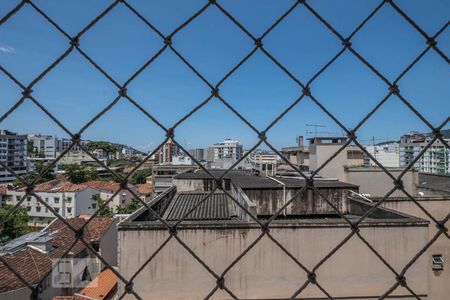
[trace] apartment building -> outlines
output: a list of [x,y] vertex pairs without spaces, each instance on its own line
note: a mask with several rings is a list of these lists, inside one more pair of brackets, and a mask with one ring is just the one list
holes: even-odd
[[172,163],[173,159],[173,157],[181,155],[182,153],[181,149],[180,149],[170,138],[165,144],[158,149],[155,155],[156,160],[158,164],[168,164]]
[[265,151],[257,150],[251,153],[249,159],[253,171],[254,171],[261,175],[272,176],[276,175],[277,170],[277,166],[280,160],[277,154]]
[[[435,174],[450,174],[450,151],[440,140],[436,140],[424,153],[417,161],[414,166],[419,172]],[[403,135],[400,140],[400,167],[407,167],[420,153],[429,143],[433,138],[432,134],[415,132],[410,132],[410,133]],[[444,139],[449,143],[450,143],[450,139]]]
[[[312,137],[307,139],[309,144],[305,146],[303,136],[299,136],[297,139],[297,146],[287,147],[282,148],[282,154],[289,162],[303,171],[313,171],[320,167],[325,161],[342,147],[347,141],[347,137]],[[335,177],[343,179],[342,174],[342,166],[360,166],[364,164],[364,152],[358,147],[354,145],[348,145],[343,151],[324,168],[318,173],[326,177]],[[292,170],[283,160],[282,162],[285,169]],[[338,170],[341,171],[341,174],[339,174]]]
[[206,160],[206,152],[208,151],[202,148],[197,148],[195,149],[191,149],[188,151],[191,156],[195,159],[200,162],[204,160]]
[[[308,139],[309,143],[308,152],[309,150],[309,171],[313,172],[317,170],[347,142],[347,137],[314,137]],[[324,177],[334,177],[345,181],[344,166],[362,166],[364,163],[363,151],[356,146],[349,145],[341,151],[318,172]]]
[[[18,175],[22,175],[26,174],[28,170],[27,161],[27,135],[19,135],[15,133],[5,130],[0,130],[0,161],[8,167]],[[14,175],[12,174],[5,168],[0,165],[0,183],[5,182],[10,182],[16,179]]]
[[230,168],[238,160],[242,157],[244,152],[243,145],[238,142],[240,141],[230,139],[226,139],[222,142],[216,143],[211,146],[209,156],[210,154],[210,167],[216,169],[223,169]]
[[[370,145],[365,148],[375,159],[385,167],[397,168],[400,167],[400,144],[397,142],[392,142],[390,143],[385,143],[374,145]],[[377,165],[368,155],[364,154],[364,166],[375,166]]]
[[216,143],[213,146],[213,152],[214,150],[213,157],[214,161],[220,159],[230,159],[237,160],[241,158],[243,154],[243,145],[242,145],[236,140],[226,139],[222,142]]
[[[69,218],[78,216],[82,214],[93,214],[98,208],[97,202],[93,199],[93,195],[100,193],[97,189],[92,188],[85,184],[72,184],[63,180],[58,179],[37,185],[34,190],[36,194],[64,218]],[[34,228],[43,228],[56,218],[53,213],[33,196],[27,196],[25,200],[22,204],[27,210],[30,220],[29,225]],[[9,188],[6,193],[5,200],[6,204],[15,205],[27,194],[23,188],[17,189]]]
[[[130,203],[135,197],[130,191],[125,189],[121,189],[120,183],[94,180],[84,183],[84,185],[94,190],[100,197],[104,201],[109,201],[108,206],[113,212],[117,211],[118,207],[124,206]],[[139,190],[133,185],[129,184],[128,186],[135,194],[139,196]],[[112,198],[111,202],[108,200]],[[117,190],[119,192],[116,194]]]

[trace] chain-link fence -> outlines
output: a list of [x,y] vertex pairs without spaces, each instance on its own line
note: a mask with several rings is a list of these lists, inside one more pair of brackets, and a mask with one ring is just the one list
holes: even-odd
[[[32,0],[24,0],[1,18],[0,25],[4,25],[19,12],[26,7],[30,8],[40,15],[63,36],[67,39],[67,49],[31,82],[20,82],[15,75],[1,65],[0,70],[22,90],[22,94],[14,105],[0,117],[0,124],[4,121],[26,102],[31,102],[41,110],[60,128],[71,137],[72,144],[53,161],[36,177],[30,180],[18,174],[9,166],[0,160],[0,166],[12,174],[26,186],[26,193],[4,219],[0,220],[1,227],[18,209],[29,195],[34,197],[75,233],[76,239],[74,243],[80,241],[100,260],[117,275],[126,288],[119,300],[127,294],[132,294],[138,299],[142,299],[133,285],[133,280],[152,259],[157,259],[156,254],[166,246],[168,241],[172,239],[179,243],[216,279],[217,285],[205,298],[209,298],[219,289],[226,291],[231,299],[239,299],[234,292],[228,288],[224,276],[239,261],[265,236],[290,257],[295,264],[307,274],[307,279],[290,298],[296,298],[309,285],[316,285],[329,299],[333,299],[333,295],[322,286],[320,276],[316,276],[316,271],[353,237],[358,237],[393,274],[392,286],[379,296],[379,300],[386,298],[399,286],[405,287],[414,298],[421,299],[414,291],[414,287],[409,285],[405,274],[441,235],[450,238],[446,224],[450,217],[450,211],[444,219],[438,220],[421,205],[414,196],[407,192],[401,180],[426,151],[438,140],[448,149],[450,148],[441,131],[450,119],[446,118],[438,127],[432,125],[403,95],[397,83],[429,52],[433,50],[447,67],[450,62],[448,56],[438,47],[438,39],[447,29],[449,22],[432,35],[425,32],[395,1],[389,0],[381,1],[348,36],[343,35],[306,1],[297,1],[288,9],[260,36],[256,36],[216,0],[207,1],[202,7],[186,20],[180,20],[181,25],[168,35],[163,34],[153,23],[151,19],[146,18],[126,0],[114,1],[77,34],[72,36]],[[166,227],[170,236],[131,278],[126,278],[114,268],[84,239],[83,232],[91,220],[99,214],[101,208],[80,228],[75,228],[33,190],[42,176],[53,168],[63,156],[76,146],[80,148],[105,169],[119,182],[121,187],[104,205],[109,202],[124,189],[134,195],[137,199],[141,199],[129,185],[128,181],[134,173],[170,139],[176,144],[205,172],[216,181],[215,188],[177,222],[169,222],[163,218],[144,201],[140,200],[154,218]],[[220,274],[213,271],[177,234],[177,228],[186,218],[215,192],[221,190],[255,222],[260,226],[261,232],[258,238],[252,243]],[[118,94],[109,104],[77,132],[72,132],[42,104],[41,100],[33,94],[33,88],[73,52],[77,52],[93,66],[92,72],[99,72],[116,87]],[[80,141],[86,130],[111,109],[120,101],[129,102],[144,114],[166,133],[166,137],[155,150],[151,153],[124,178],[106,165],[90,152]],[[258,137],[258,143],[229,169],[217,178],[188,152],[176,138],[177,127],[215,98],[247,125]],[[312,190],[320,195],[348,225],[349,231],[347,236],[312,268],[308,268],[270,234],[270,225],[295,198],[306,190]],[[308,183],[279,210],[268,219],[262,220],[249,211],[223,187],[222,182],[227,173],[245,159],[248,154],[263,144],[278,155]],[[122,83],[117,81],[91,57],[83,49],[83,38],[97,23],[114,9],[127,10],[146,25],[149,31],[156,33],[162,41],[162,47],[129,78]],[[424,212],[439,230],[429,241],[402,269],[397,270],[359,233],[359,224],[396,191],[401,191]],[[296,99],[264,129],[258,129],[237,110],[230,103],[220,92],[221,87],[231,75],[243,66],[257,51],[263,54],[278,68],[288,76],[302,91]],[[193,72],[212,92],[206,99],[199,99],[200,104],[176,122],[169,128],[164,126],[152,112],[143,108],[137,99],[133,99],[127,91],[128,86],[145,70],[157,60],[165,52],[171,52]],[[375,205],[356,220],[351,220],[340,211],[315,185],[314,176],[320,171],[350,144],[356,145],[391,179],[394,185]],[[267,138],[266,133],[301,101],[310,101],[335,122],[348,138],[346,143],[311,174],[302,171],[275,148]],[[433,134],[433,138],[398,176],[395,176],[372,155],[365,148],[357,139],[358,129],[392,97],[396,97],[426,125]],[[253,49],[221,79],[214,83],[205,76],[178,50],[172,38],[183,34],[183,29],[190,26],[193,21],[208,10],[217,10],[228,19],[254,43]],[[386,94],[369,113],[364,116],[354,128],[348,128],[318,99],[310,88],[313,82],[335,62],[343,53],[350,53],[386,84]],[[290,69],[289,65],[282,64],[264,45],[264,40],[287,16],[300,9],[308,12],[342,42],[342,47],[325,65],[306,82],[299,80]],[[352,40],[377,14],[383,8],[390,9],[403,18],[423,39],[423,50],[392,82],[352,45]],[[0,255],[0,261],[32,292],[31,299],[40,298],[40,288],[49,273],[43,276],[39,284],[31,284]],[[69,248],[62,257],[70,253]]]

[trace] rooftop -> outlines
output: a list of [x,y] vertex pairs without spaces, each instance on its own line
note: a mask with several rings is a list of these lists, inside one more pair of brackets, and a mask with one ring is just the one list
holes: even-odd
[[117,288],[118,279],[116,275],[109,269],[105,269],[84,288],[81,292],[76,294],[76,296],[80,295],[81,296],[85,296],[81,299],[99,299],[97,300],[111,299],[115,292]]
[[[176,187],[172,187],[148,202],[149,206],[163,219],[170,223],[184,220],[176,227],[181,228],[219,228],[223,229],[240,228],[252,228],[260,226],[254,220],[250,219],[240,207],[224,193],[218,192],[212,193],[209,198],[205,198],[211,193],[205,192],[176,192]],[[338,214],[329,214],[303,215],[280,215],[270,224],[274,227],[324,227],[349,227],[347,221]],[[429,222],[418,218],[378,206],[361,224],[361,226],[428,226]],[[151,214],[146,208],[142,207],[118,225],[118,230],[134,230],[153,229],[166,230],[165,226]],[[349,212],[343,215],[350,220],[356,220],[375,205],[356,199],[350,199],[349,206]],[[187,216],[183,218],[192,208],[202,200],[204,200],[201,205]],[[263,221],[271,217],[270,215],[257,215],[256,217]]]
[[[237,186],[243,189],[280,189],[284,186],[274,180],[264,176],[258,176],[246,171],[232,170],[224,176],[225,179],[229,179]],[[357,188],[358,186],[335,179],[325,178],[315,178],[314,183],[317,188]],[[304,187],[306,183],[305,179],[301,177],[295,177],[288,176],[284,177],[273,177],[284,184],[286,188],[295,189]],[[211,176],[201,169],[196,172],[185,172],[174,176],[174,179],[212,179]],[[225,173],[225,170],[208,170],[214,177],[219,178]]]
[[[75,233],[61,221],[57,219],[40,232],[34,232],[18,238],[7,243],[0,248],[0,253],[7,262],[12,265],[15,270],[31,284],[37,284],[43,276],[49,272],[52,266],[51,259],[60,258],[70,248],[69,257],[76,254],[87,248],[80,240],[71,247],[75,240]],[[100,217],[95,217],[86,227],[84,233],[84,240],[87,242],[98,242],[103,236],[114,222],[114,218]],[[26,287],[1,261],[0,264],[0,293]],[[71,218],[66,220],[70,224],[77,229],[88,221],[82,218]],[[32,244],[51,242],[51,247],[48,252],[38,248]]]
[[[232,201],[223,193],[215,193],[210,196],[210,198],[204,202],[195,210],[184,219],[189,220],[228,220],[232,219],[234,215]],[[209,193],[202,193],[180,193],[175,195],[170,204],[164,216],[169,221],[178,221],[196,205],[208,196]]]
[[419,188],[422,188],[431,189],[447,193],[450,193],[450,175],[439,175],[435,174],[419,173]]

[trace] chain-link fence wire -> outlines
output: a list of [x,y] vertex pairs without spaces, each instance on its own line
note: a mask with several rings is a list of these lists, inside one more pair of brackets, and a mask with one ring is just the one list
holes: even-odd
[[[0,222],[0,230],[7,220],[13,216],[28,196],[33,196],[69,228],[74,232],[75,240],[69,249],[63,254],[62,258],[66,257],[77,242],[81,242],[108,268],[116,274],[125,287],[123,294],[117,296],[121,299],[128,294],[134,295],[136,299],[143,299],[134,288],[134,280],[140,273],[173,238],[216,280],[216,285],[204,298],[209,299],[219,289],[223,289],[232,299],[238,299],[235,293],[226,286],[225,276],[265,235],[307,274],[307,279],[290,298],[295,298],[309,285],[316,285],[326,298],[333,299],[332,295],[320,284],[320,278],[316,277],[317,270],[354,236],[358,237],[367,247],[393,274],[393,285],[377,299],[385,299],[399,286],[405,287],[414,298],[421,299],[409,284],[405,274],[412,266],[441,235],[450,240],[446,223],[450,218],[450,213],[442,220],[437,219],[423,207],[417,199],[405,190],[402,179],[428,149],[438,140],[449,150],[449,145],[443,137],[441,131],[449,121],[450,116],[435,128],[401,93],[398,83],[422,58],[427,52],[432,51],[438,54],[444,63],[450,64],[449,58],[437,45],[437,40],[447,28],[450,22],[445,23],[435,34],[429,35],[406,13],[392,0],[381,1],[357,27],[347,36],[342,35],[320,14],[304,0],[295,1],[260,37],[254,35],[216,0],[209,1],[168,35],[164,35],[153,23],[125,0],[115,0],[75,36],[71,36],[46,13],[31,0],[24,0],[0,19],[0,27],[27,5],[40,15],[62,35],[67,38],[68,48],[43,71],[28,84],[22,83],[10,72],[1,65],[0,70],[22,90],[22,94],[16,103],[0,117],[0,124],[27,101],[31,102],[41,110],[60,128],[71,138],[71,145],[66,149],[39,174],[34,178],[30,179],[22,177],[0,159],[0,165],[18,179],[26,188],[26,193]],[[84,229],[121,190],[126,190],[139,200],[156,220],[166,228],[170,235],[130,278],[126,278],[106,261],[84,238]],[[156,211],[137,195],[128,182],[133,173],[144,164],[170,139],[215,182],[215,187],[178,221],[169,223]],[[189,247],[177,234],[177,228],[187,217],[204,203],[216,191],[222,191],[261,228],[261,234],[219,275]],[[59,64],[75,51],[82,55],[90,64],[117,88],[118,94],[109,104],[77,132],[70,132],[33,94],[33,88]],[[120,187],[87,221],[81,228],[76,228],[56,211],[34,191],[36,184],[48,172],[75,146],[78,147],[110,173],[113,178],[120,182]],[[124,178],[102,162],[81,143],[82,134],[120,101],[127,101],[133,105],[164,132],[166,137],[154,151],[150,153]],[[213,99],[217,99],[252,130],[258,137],[258,141],[251,149],[220,176],[216,177],[197,160],[176,140],[175,129]],[[348,223],[349,232],[346,237],[329,252],[312,268],[308,268],[285,248],[270,232],[270,225],[299,195],[308,190],[312,190],[328,203],[339,216]],[[114,9],[127,9],[162,39],[163,45],[150,59],[122,84],[118,82],[81,48],[83,36]],[[279,156],[306,181],[306,185],[301,189],[267,220],[260,220],[223,187],[222,183],[227,173],[235,167],[263,143]],[[224,82],[258,51],[269,58],[272,63],[289,77],[303,92],[263,130],[259,130],[252,124],[220,94],[219,90]],[[178,58],[211,90],[211,94],[169,128],[165,127],[152,113],[145,109],[127,93],[127,86],[166,51],[170,51]],[[396,270],[370,243],[360,232],[360,224],[395,191],[401,191],[437,226],[437,232],[413,258],[400,270]],[[302,101],[311,101],[330,118],[347,134],[348,141],[311,174],[306,174],[290,161],[267,140],[266,133],[290,111]],[[178,35],[198,17],[208,10],[216,9],[225,16],[254,43],[253,49],[221,79],[216,84],[212,83],[195,68],[176,48],[172,41],[174,36]],[[360,149],[392,180],[393,186],[385,195],[360,217],[355,221],[348,218],[315,186],[314,177],[319,172],[348,146],[353,143]],[[364,148],[357,138],[357,132],[366,121],[391,97],[396,97],[426,125],[434,135],[429,142],[399,175],[395,176]],[[327,109],[311,90],[311,84],[335,62],[344,52],[349,52],[386,84],[386,94],[369,113],[364,116],[354,128],[349,129],[334,115]],[[312,14],[326,28],[341,41],[342,47],[325,65],[306,82],[302,82],[263,45],[264,38],[270,34],[292,11],[303,9]],[[393,81],[389,80],[352,46],[352,39],[383,7],[388,7],[404,18],[424,41],[424,49]],[[39,299],[43,282],[50,275],[51,269],[37,284],[29,282],[0,255],[0,260],[31,292],[31,299]]]

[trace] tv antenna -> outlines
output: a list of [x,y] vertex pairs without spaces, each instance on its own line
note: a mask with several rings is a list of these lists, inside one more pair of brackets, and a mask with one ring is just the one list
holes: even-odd
[[[317,138],[318,134],[327,134],[330,132],[326,131],[320,131],[317,129],[322,128],[326,128],[326,126],[325,125],[317,124],[306,124],[306,135],[313,134],[314,134],[315,138],[316,136]],[[313,127],[314,129],[312,131],[307,129]]]

